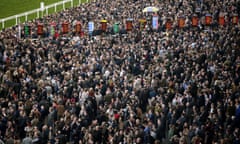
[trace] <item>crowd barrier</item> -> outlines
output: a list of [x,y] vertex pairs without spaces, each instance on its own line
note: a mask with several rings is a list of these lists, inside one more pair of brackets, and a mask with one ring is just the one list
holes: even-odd
[[[61,6],[61,9],[64,10],[65,10],[67,2],[68,3],[70,3],[70,6],[73,7],[74,5],[74,1],[78,1],[78,5],[79,5],[84,1],[82,0],[62,0],[64,1],[60,1],[56,3],[49,5],[46,6],[42,8],[39,8],[29,11],[19,14],[4,18],[0,19],[1,26],[1,30],[2,29],[6,28],[6,25],[5,24],[9,21],[11,21],[15,19],[15,25],[19,25],[17,24],[21,23],[20,20],[21,17],[25,17],[25,19],[23,20],[28,21],[29,19],[29,15],[37,14],[36,15],[35,19],[36,18],[38,18],[49,14],[49,9],[54,8],[54,12],[57,12],[58,10],[58,6]],[[89,0],[86,0],[86,2],[89,2]]]

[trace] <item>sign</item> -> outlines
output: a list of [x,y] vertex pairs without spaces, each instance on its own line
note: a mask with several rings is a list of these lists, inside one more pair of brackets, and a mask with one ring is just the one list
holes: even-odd
[[206,14],[205,19],[205,23],[206,25],[210,25],[212,22],[212,16],[210,14]]
[[69,23],[68,22],[64,22],[63,24],[62,22],[62,30],[63,34],[65,34],[69,32]]
[[178,20],[178,24],[179,28],[183,28],[185,25],[185,18],[183,17],[179,17]]
[[238,15],[236,14],[234,14],[232,18],[232,23],[236,25],[237,23],[238,25]]
[[115,23],[113,27],[113,31],[114,33],[118,33],[119,31],[119,24],[117,23]]
[[146,22],[147,24],[146,19],[139,19],[140,25],[140,30],[146,29],[145,28],[146,24]]
[[132,25],[133,19],[130,18],[126,20],[126,29],[127,31],[131,31],[133,27],[133,23]]
[[94,30],[94,22],[90,21],[88,24],[89,35],[90,33],[91,35]]
[[81,23],[79,22],[77,22],[75,26],[75,29],[76,33],[80,33],[81,31]]
[[219,25],[223,26],[225,23],[225,19],[223,15],[220,15],[219,18]]
[[30,26],[29,25],[25,25],[24,28],[24,32],[25,36],[29,36],[31,32]]
[[172,23],[170,19],[169,18],[166,22],[166,29],[169,30],[172,28]]
[[158,29],[158,16],[153,16],[152,19],[152,25],[153,29]]
[[37,27],[37,33],[38,35],[42,35],[43,33],[43,24],[39,23]]
[[197,25],[198,27],[198,18],[195,14],[192,18],[192,26],[196,27]]
[[107,20],[102,20],[100,21],[101,23],[101,29],[102,31],[106,31],[107,29]]

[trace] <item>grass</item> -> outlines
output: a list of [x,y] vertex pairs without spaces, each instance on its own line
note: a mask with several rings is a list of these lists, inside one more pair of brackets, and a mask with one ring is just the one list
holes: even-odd
[[26,11],[32,10],[40,7],[40,2],[44,2],[46,6],[47,5],[57,2],[61,0],[1,0],[0,7],[1,7],[0,12],[0,18],[8,17],[17,14],[22,13]]
[[[22,13],[39,8],[40,8],[40,3],[43,2],[44,2],[45,7],[46,6],[63,0],[1,0],[0,5],[1,9],[0,10],[0,19],[1,19],[18,14]],[[13,26],[16,24],[16,20],[14,18],[13,20],[5,21],[4,26],[5,28]],[[36,18],[37,17],[37,13],[29,15],[28,14],[27,20],[28,18],[28,21]],[[79,4],[79,0],[73,0],[73,4],[74,6],[78,6]],[[50,8],[48,11],[48,14],[54,13],[55,12],[54,8]],[[65,4],[65,8],[67,8],[71,7],[71,3],[70,2]],[[25,16],[21,17],[19,19],[20,22],[25,22]],[[57,6],[57,12],[62,10],[64,8],[61,6]],[[2,30],[2,23],[0,23],[0,30]],[[86,2],[88,0],[81,0],[82,3]],[[41,18],[42,14],[41,11],[39,15]],[[46,15],[46,10],[45,13]]]

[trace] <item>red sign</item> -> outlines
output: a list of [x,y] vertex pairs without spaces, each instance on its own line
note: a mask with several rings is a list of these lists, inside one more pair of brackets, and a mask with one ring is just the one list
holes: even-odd
[[178,25],[181,29],[182,28],[185,26],[185,18],[183,17],[179,17],[178,21]]
[[80,33],[81,31],[81,23],[79,22],[77,22],[75,26],[76,33]]
[[212,22],[212,16],[209,14],[208,13],[205,17],[205,23],[206,25],[210,25]]
[[198,17],[197,16],[193,16],[192,19],[192,26],[198,26]]
[[38,35],[42,35],[43,33],[43,24],[39,23],[37,27],[37,33]]
[[223,25],[222,26],[225,24],[225,20],[224,16],[219,16],[219,25]]
[[101,29],[102,31],[106,31],[107,27],[107,22],[103,21],[101,23]]
[[63,24],[62,22],[62,30],[63,34],[65,34],[69,32],[69,23],[68,22],[64,22]]
[[132,21],[134,20],[131,19],[127,19],[126,24],[126,29],[127,31],[131,31],[133,27]]
[[172,24],[171,20],[167,20],[166,25],[166,29],[169,30],[172,28]]
[[238,15],[233,15],[232,20],[233,25],[234,24],[238,24]]

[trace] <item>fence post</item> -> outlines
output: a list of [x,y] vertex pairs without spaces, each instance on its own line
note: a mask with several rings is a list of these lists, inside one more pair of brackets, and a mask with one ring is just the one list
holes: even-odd
[[25,21],[29,20],[28,19],[28,13],[25,13]]
[[17,15],[15,16],[16,20],[16,26],[18,23],[18,16]]
[[5,24],[5,22],[4,18],[3,20],[2,18],[2,30],[5,26],[4,22]]
[[55,14],[57,10],[57,4],[55,2]]
[[48,15],[48,6],[46,9],[46,15]]
[[39,10],[37,10],[37,18],[39,18]]
[[[37,18],[43,17],[47,14],[48,16],[48,11],[49,7],[52,8],[55,6],[55,12],[57,12],[57,6],[62,4],[63,11],[64,10],[66,9],[66,5],[65,4],[69,2],[71,2],[71,7],[74,7],[74,0],[63,0],[62,2],[58,2],[54,4],[44,7],[43,8],[40,4],[40,8],[30,11],[13,16],[3,19],[0,19],[0,28],[2,24],[2,28],[5,28],[5,21],[14,20],[15,17],[15,24],[18,25],[19,23],[18,19],[20,19],[20,18],[25,16],[25,21],[28,21],[28,15],[30,14],[37,13],[37,16],[34,18],[38,17]],[[80,6],[81,3],[82,5],[82,0],[78,0]],[[87,0],[85,1],[89,2],[92,0]],[[46,9],[46,13],[45,11]]]
[[63,10],[65,10],[65,1],[63,1]]

